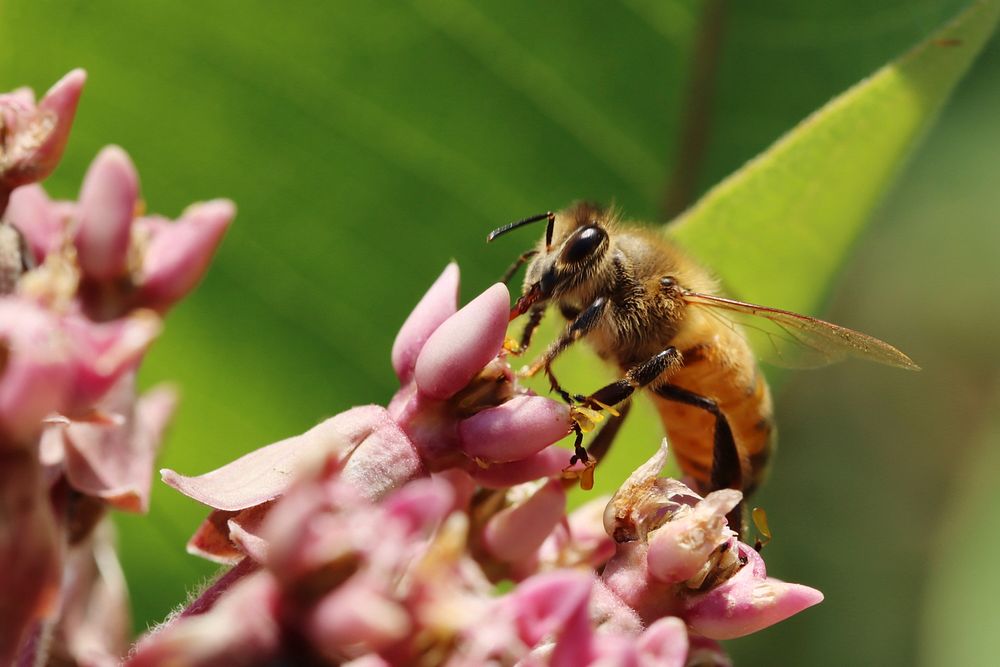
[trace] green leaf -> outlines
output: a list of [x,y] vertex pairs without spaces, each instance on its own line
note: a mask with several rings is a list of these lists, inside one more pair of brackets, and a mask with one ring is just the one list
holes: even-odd
[[816,312],[836,274],[878,202],[996,26],[1000,2],[987,0],[975,3],[925,41],[823,106],[756,158],[716,186],[666,230],[718,274],[733,297],[804,313]]
[[[745,300],[805,313],[816,311],[876,204],[994,30],[1000,10],[1000,0],[978,2],[912,50],[838,96],[713,189],[665,230],[723,280],[728,294]],[[657,414],[642,400],[619,437],[622,441],[651,443],[649,450],[613,451],[594,483],[598,491],[611,492],[620,479],[651,453],[663,431]],[[609,378],[609,371],[583,355],[560,361],[560,379],[567,386],[598,386],[594,378]]]
[[933,551],[923,601],[924,609],[923,628],[920,634],[921,664],[931,667],[937,665],[991,665],[1000,653],[1000,634],[988,629],[996,616],[997,601],[1000,597],[1000,581],[983,561],[1000,550],[1000,533],[995,528],[1000,505],[1000,486],[996,482],[996,473],[1000,468],[1000,392],[989,398],[988,423],[968,447],[956,447],[962,459],[952,480],[961,480],[952,496],[940,498],[943,505],[942,521],[929,525],[926,531]]

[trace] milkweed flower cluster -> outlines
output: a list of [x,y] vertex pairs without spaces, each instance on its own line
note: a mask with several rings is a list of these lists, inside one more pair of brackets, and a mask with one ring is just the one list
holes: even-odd
[[197,284],[235,211],[230,202],[221,200],[192,206],[176,222],[143,213],[136,170],[122,148],[103,148],[88,169],[77,201],[52,201],[39,183],[57,166],[65,147],[86,76],[77,69],[58,81],[37,104],[29,88],[0,95],[0,450],[0,634],[0,664],[43,664],[45,659],[72,664],[115,664],[129,642],[124,582],[112,546],[111,526],[104,519],[108,507],[139,513],[147,510],[154,458],[176,400],[172,390],[162,386],[138,395],[134,377],[144,354],[161,329],[162,315]]
[[[667,456],[666,444],[610,498],[596,499],[567,514],[567,450],[552,445],[570,432],[572,418],[566,406],[518,387],[503,348],[510,302],[506,287],[497,284],[457,310],[458,267],[449,266],[414,310],[397,337],[391,361],[402,386],[387,407],[362,406],[333,417],[303,435],[264,447],[198,478],[163,471],[167,483],[214,509],[189,542],[189,550],[233,566],[192,604],[139,643],[128,664],[138,666],[162,664],[541,665],[685,665],[729,664],[717,641],[747,635],[788,617],[823,599],[818,590],[769,578],[758,551],[740,542],[725,517],[742,500],[740,491],[722,490],[701,497],[680,481],[659,477]],[[513,584],[507,593],[496,592],[501,581]]]
[[564,404],[534,394],[519,384],[504,347],[511,298],[504,284],[494,285],[459,309],[457,265],[449,265],[405,321],[390,354],[401,387],[387,404],[351,408],[294,437],[257,449],[221,468],[196,477],[162,470],[163,481],[212,509],[188,543],[188,551],[226,565],[225,571],[196,598],[129,649],[126,586],[115,555],[107,508],[136,512],[147,510],[154,458],[176,401],[170,388],[136,393],[136,371],[169,309],[197,285],[235,212],[228,200],[194,204],[175,221],[145,213],[135,167],[121,148],[105,147],[87,170],[77,201],[53,201],[39,183],[59,162],[84,82],[83,71],[73,71],[36,103],[27,89],[0,96],[0,527],[0,664],[127,665],[269,665],[273,664],[386,665],[729,665],[719,641],[758,631],[822,600],[818,590],[769,578],[760,555],[728,527],[726,516],[742,501],[739,491],[723,490],[700,496],[680,481],[659,476],[667,456],[666,443],[610,497],[596,498],[569,512],[567,492],[588,469],[568,466],[569,452],[555,444],[572,431],[578,415]]

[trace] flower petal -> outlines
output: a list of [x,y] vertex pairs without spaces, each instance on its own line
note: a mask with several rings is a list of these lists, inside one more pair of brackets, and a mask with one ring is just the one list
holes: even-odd
[[562,470],[567,467],[571,455],[569,451],[555,445],[551,445],[536,454],[523,459],[506,463],[496,463],[480,469],[470,469],[469,472],[476,482],[488,488],[501,488],[508,487],[538,479],[561,475]]
[[711,639],[729,639],[744,636],[770,626],[822,601],[824,596],[820,591],[803,585],[789,583],[763,576],[763,562],[758,553],[746,545],[740,544],[740,554],[749,560],[746,565],[730,579],[704,594],[690,599],[684,617],[693,631]]
[[564,517],[566,502],[566,493],[560,480],[550,480],[524,500],[502,510],[488,520],[483,533],[483,546],[497,559],[506,563],[520,563],[532,557],[548,536]]
[[103,422],[94,423],[74,422],[64,429],[66,473],[71,485],[77,490],[91,496],[102,498],[118,509],[134,512],[147,512],[154,459],[167,423],[176,403],[176,395],[171,389],[164,387],[155,388],[136,401],[133,373],[123,377],[96,406],[99,410],[125,417],[125,423]]
[[107,281],[125,275],[132,223],[138,199],[138,175],[130,158],[119,146],[108,146],[101,150],[87,171],[81,189],[77,214],[79,222],[75,235],[78,262],[84,274],[94,280]]
[[71,209],[75,209],[75,204],[52,201],[40,185],[30,184],[18,188],[11,193],[10,200],[5,216],[24,236],[35,264],[42,262],[47,255],[62,244],[66,231]]
[[449,264],[406,319],[395,339],[391,352],[392,365],[402,385],[408,382],[412,377],[417,358],[425,343],[439,326],[456,312],[459,281],[459,268],[455,262]]
[[221,665],[246,666],[269,664],[276,658],[280,648],[281,631],[278,619],[278,592],[272,579],[264,573],[257,573],[240,579],[227,590],[210,609],[202,614],[183,616],[140,641],[135,651],[124,664],[130,667],[155,666],[169,664],[196,667],[212,667]]
[[189,293],[201,279],[236,212],[234,204],[230,200],[218,199],[193,205],[187,209],[179,220],[172,224],[157,225],[152,239],[144,256],[139,284],[138,303],[162,312]]
[[644,667],[685,667],[688,651],[688,637],[686,625],[681,619],[674,617],[664,617],[651,624],[637,640],[636,647],[640,657],[640,664]]
[[471,457],[489,462],[508,462],[523,459],[538,452],[547,446],[563,438],[569,433],[571,424],[568,407],[564,404],[539,396],[518,396],[497,407],[484,410],[459,423],[459,434],[464,451]]
[[724,489],[711,493],[688,513],[665,524],[650,534],[647,564],[649,574],[660,582],[676,583],[689,579],[702,569],[712,552],[736,534],[728,528],[726,514],[737,506],[742,498],[742,492],[730,489]]
[[161,470],[163,481],[184,494],[206,505],[223,510],[240,510],[269,501],[284,493],[293,479],[305,463],[333,453],[347,454],[386,421],[385,408],[372,405],[352,409],[323,422],[307,432],[255,450],[224,466],[200,476],[187,477],[168,469]]
[[509,315],[509,293],[505,285],[498,283],[489,288],[444,322],[431,335],[417,357],[415,368],[415,377],[418,388],[426,396],[440,400],[447,399],[464,387],[500,352],[504,338]]

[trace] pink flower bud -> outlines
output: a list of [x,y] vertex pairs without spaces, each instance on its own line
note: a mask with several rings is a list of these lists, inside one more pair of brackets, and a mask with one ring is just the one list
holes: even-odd
[[41,263],[50,252],[59,248],[65,240],[70,221],[75,215],[75,203],[52,201],[40,185],[32,184],[17,188],[11,195],[6,217],[24,236],[35,264]]
[[430,336],[416,360],[415,373],[416,383],[421,393],[439,400],[447,399],[464,387],[496,356],[503,343],[509,312],[509,293],[505,285],[498,283],[477,297],[440,325]]
[[491,517],[483,531],[483,545],[493,557],[504,563],[520,564],[532,557],[544,541],[564,516],[567,495],[560,480],[550,480],[538,488],[528,495],[518,498],[528,490],[517,486],[507,494],[514,497],[514,503]]
[[136,302],[142,305],[163,312],[190,292],[202,278],[224,234],[235,215],[235,206],[230,200],[219,199],[190,206],[175,223],[169,224],[162,220],[151,220],[139,221],[153,234],[142,261],[141,276],[138,280],[139,294]]
[[568,435],[569,414],[567,405],[537,396],[518,396],[497,407],[484,410],[459,423],[459,435],[466,453],[473,458],[485,461],[502,463],[523,459],[538,452],[551,443]]
[[397,335],[392,348],[391,358],[393,367],[400,382],[405,384],[411,379],[418,355],[433,332],[446,320],[456,312],[459,280],[459,269],[457,264],[451,263],[429,289],[407,318]]
[[730,639],[743,636],[770,626],[822,601],[824,596],[820,591],[803,585],[787,583],[767,576],[763,561],[755,549],[739,543],[739,555],[747,560],[747,564],[730,579],[702,595],[693,597],[688,601],[684,616],[692,630],[711,639]]
[[36,107],[30,88],[0,96],[0,125],[3,129],[4,142],[0,149],[0,189],[3,193],[1,211],[6,205],[7,195],[16,187],[44,179],[54,169],[62,155],[73,120],[86,75],[81,68],[70,72],[52,86]]
[[138,199],[138,174],[128,155],[118,146],[108,146],[101,151],[91,164],[83,181],[77,212],[79,222],[75,236],[78,262],[83,273],[86,277],[99,281],[108,281],[125,275],[133,219]]

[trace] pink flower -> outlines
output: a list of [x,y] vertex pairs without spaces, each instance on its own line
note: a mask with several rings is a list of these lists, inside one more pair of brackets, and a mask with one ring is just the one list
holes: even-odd
[[5,355],[0,381],[0,439],[8,446],[17,443],[32,446],[43,428],[43,418],[52,413],[77,416],[85,412],[123,376],[135,366],[160,329],[159,319],[147,311],[140,311],[125,319],[103,324],[96,324],[75,314],[60,315],[22,298],[0,298],[0,345]]
[[191,205],[175,223],[159,216],[141,216],[138,175],[128,155],[120,147],[108,146],[98,154],[85,175],[78,203],[51,201],[39,185],[17,189],[12,195],[7,217],[24,235],[37,263],[46,263],[37,271],[42,275],[52,274],[55,266],[72,275],[72,282],[65,287],[51,279],[41,285],[33,284],[30,291],[48,301],[75,299],[91,318],[102,321],[119,317],[134,309],[147,308],[163,313],[193,289],[206,271],[209,262],[235,214],[235,208],[230,201],[222,199]]
[[57,82],[36,105],[32,90],[24,87],[0,96],[0,214],[5,209],[9,194],[17,187],[42,180],[52,171],[60,159],[67,140],[86,75],[81,68],[70,72]]
[[[215,509],[188,544],[191,551],[222,562],[236,562],[246,553],[231,540],[233,530],[254,534],[270,503],[285,492],[293,476],[305,463],[334,454],[344,459],[343,477],[355,483],[363,495],[375,501],[410,480],[449,470],[454,484],[471,488],[474,482],[485,486],[502,487],[559,474],[570,458],[564,449],[549,446],[569,433],[570,425],[567,406],[528,393],[517,385],[502,350],[510,300],[504,285],[495,285],[461,309],[457,309],[458,269],[450,265],[413,311],[399,333],[391,356],[402,386],[387,408],[372,405],[354,408],[325,421],[304,434],[260,448],[223,467],[200,476],[190,477],[163,470],[163,480],[179,491]],[[540,536],[542,540],[552,528],[550,524]]]
[[606,527],[617,543],[617,551],[602,573],[603,584],[648,623],[667,614],[682,617],[693,632],[711,639],[730,639],[754,632],[789,617],[824,599],[816,589],[767,577],[763,561],[753,548],[738,541],[726,522],[726,516],[739,502],[742,494],[733,490],[716,491],[702,498],[676,480],[656,477],[666,458],[666,441],[659,452],[631,476],[610,502],[605,519]]
[[393,366],[402,386],[389,404],[389,413],[411,440],[429,469],[433,471],[459,466],[483,484],[505,486],[558,474],[568,461],[563,450],[545,449],[570,431],[570,421],[567,406],[532,394],[517,386],[503,350],[511,300],[505,285],[496,283],[457,312],[458,267],[449,265],[403,324],[392,349]]

